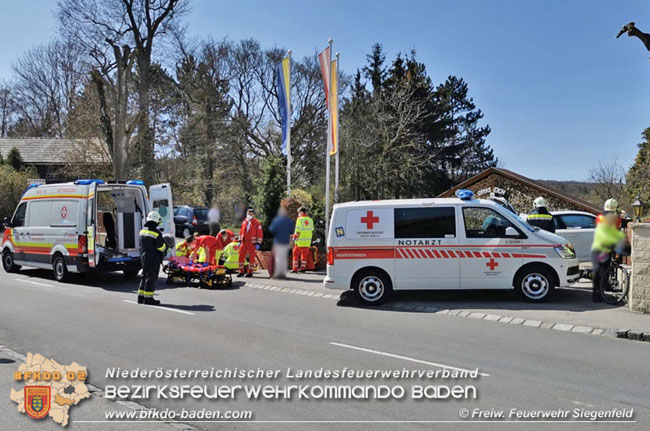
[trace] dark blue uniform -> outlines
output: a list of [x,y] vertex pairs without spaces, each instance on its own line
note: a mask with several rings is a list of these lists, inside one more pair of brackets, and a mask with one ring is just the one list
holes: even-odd
[[138,302],[152,304],[157,302],[153,297],[158,276],[163,257],[167,247],[162,234],[158,229],[156,222],[147,222],[139,234],[142,269],[143,275],[140,282],[138,293]]

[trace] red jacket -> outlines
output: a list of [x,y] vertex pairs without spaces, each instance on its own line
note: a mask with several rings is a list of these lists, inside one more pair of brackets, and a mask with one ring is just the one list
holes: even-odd
[[[257,219],[254,218],[249,221],[245,219],[242,223],[239,235],[240,235],[240,239],[243,244],[259,244],[261,245],[263,237],[263,232],[261,224]],[[246,228],[250,222],[250,228]]]
[[226,237],[225,242],[221,235],[217,235],[218,249],[223,249],[234,240],[234,234],[231,230],[226,230]]

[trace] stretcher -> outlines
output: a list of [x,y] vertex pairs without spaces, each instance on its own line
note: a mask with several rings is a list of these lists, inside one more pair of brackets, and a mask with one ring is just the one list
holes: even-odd
[[163,272],[167,275],[166,284],[172,284],[176,281],[186,281],[186,276],[185,272],[181,268],[182,266],[187,264],[191,261],[186,257],[170,257],[167,264],[163,266]]
[[222,265],[210,265],[206,263],[198,263],[190,262],[181,266],[180,269],[185,275],[185,279],[187,286],[191,286],[193,282],[198,282],[198,287],[211,289],[218,288],[228,288],[232,286],[232,274],[238,271],[237,270],[229,269]]

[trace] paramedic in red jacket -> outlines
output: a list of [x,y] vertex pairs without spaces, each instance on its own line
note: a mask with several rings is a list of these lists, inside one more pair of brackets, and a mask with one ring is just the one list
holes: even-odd
[[[248,208],[246,218],[242,223],[239,235],[241,240],[241,248],[239,254],[239,272],[238,277],[246,276],[247,277],[252,277],[253,273],[253,267],[255,263],[256,251],[259,250],[263,237],[263,233],[261,224],[255,217],[255,213],[253,208]],[[245,264],[247,255],[249,258],[248,273],[245,273]]]
[[217,236],[217,240],[219,243],[219,249],[223,250],[224,248],[234,240],[234,233],[231,231],[227,229],[222,229]]

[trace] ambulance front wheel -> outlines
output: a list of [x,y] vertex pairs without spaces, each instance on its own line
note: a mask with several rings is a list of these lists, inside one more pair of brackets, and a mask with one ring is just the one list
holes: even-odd
[[528,302],[544,302],[551,296],[557,283],[555,275],[552,270],[542,265],[533,264],[521,268],[517,273],[515,277],[514,284],[515,289],[521,298]]
[[361,270],[355,274],[352,283],[352,287],[361,301],[366,304],[371,305],[378,305],[383,303],[388,299],[392,292],[392,284],[389,276],[382,270],[378,268],[367,268]]

